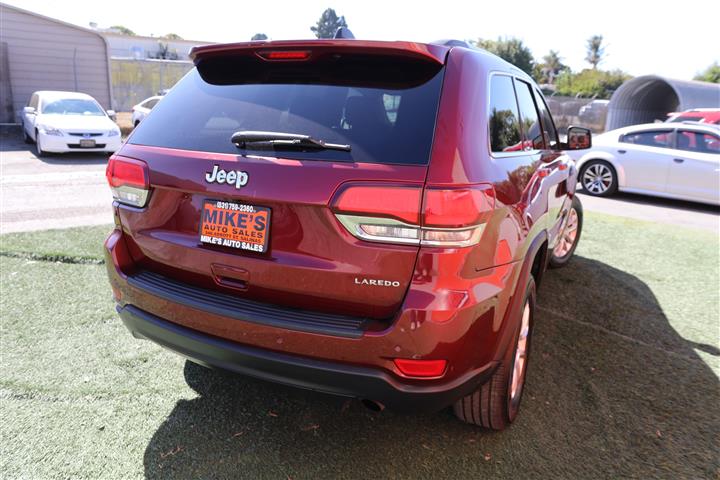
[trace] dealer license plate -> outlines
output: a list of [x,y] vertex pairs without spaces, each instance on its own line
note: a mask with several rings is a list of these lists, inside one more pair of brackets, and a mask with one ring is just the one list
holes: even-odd
[[200,243],[215,245],[256,252],[263,253],[267,250],[271,212],[269,208],[239,203],[216,200],[205,200],[203,204],[200,231]]

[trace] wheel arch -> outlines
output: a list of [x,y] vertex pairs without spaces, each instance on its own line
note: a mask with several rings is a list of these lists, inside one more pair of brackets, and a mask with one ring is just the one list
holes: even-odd
[[548,250],[548,238],[546,231],[541,231],[530,241],[516,281],[509,306],[505,312],[503,323],[506,327],[498,343],[499,347],[496,352],[496,356],[502,356],[514,338],[515,327],[512,323],[513,319],[518,319],[523,307],[525,288],[529,280],[530,276],[534,277],[536,288],[538,288],[543,275],[547,267],[547,263],[549,259]]
[[619,187],[626,187],[626,177],[624,169],[622,165],[615,156],[607,152],[593,151],[585,155],[577,162],[578,176],[578,181],[581,181],[582,170],[587,163],[594,160],[604,161],[608,163],[612,166],[616,173]]

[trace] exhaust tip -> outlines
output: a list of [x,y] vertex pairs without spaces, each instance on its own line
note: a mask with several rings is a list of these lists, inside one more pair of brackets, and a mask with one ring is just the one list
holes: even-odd
[[381,403],[373,400],[367,399],[361,399],[361,403],[368,409],[375,412],[382,412],[385,408],[385,406]]

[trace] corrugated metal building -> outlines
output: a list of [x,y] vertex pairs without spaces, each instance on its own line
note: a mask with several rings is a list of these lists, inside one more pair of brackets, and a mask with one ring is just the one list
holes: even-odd
[[6,64],[0,67],[9,71],[9,75],[0,75],[0,82],[9,82],[9,87],[3,83],[0,88],[3,97],[0,101],[0,123],[13,123],[18,121],[17,115],[27,103],[31,94],[38,90],[66,90],[86,93],[94,97],[106,109],[113,108],[107,43],[100,33],[5,4],[0,3],[0,50],[6,50]]
[[625,82],[614,92],[609,103],[606,125],[606,130],[611,130],[634,124],[650,123],[656,120],[666,120],[668,113],[696,108],[720,108],[720,84],[694,81],[675,80],[653,75],[647,75],[634,78]]

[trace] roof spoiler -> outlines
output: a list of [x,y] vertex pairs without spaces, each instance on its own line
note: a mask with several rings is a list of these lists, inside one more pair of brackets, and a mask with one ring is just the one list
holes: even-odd
[[[339,38],[323,40],[270,41],[260,41],[224,44],[215,44],[192,47],[189,56],[196,65],[201,59],[214,56],[241,55],[254,55],[265,60],[272,59],[270,52],[276,51],[280,54],[290,52],[308,52],[308,55],[297,56],[296,60],[310,60],[328,55],[343,54],[353,54],[395,56],[433,63],[439,65],[444,64],[449,47],[438,45],[396,41],[378,41],[358,40],[347,38]],[[341,33],[339,28],[338,34],[347,36],[348,29]],[[274,58],[280,58],[279,54]]]

